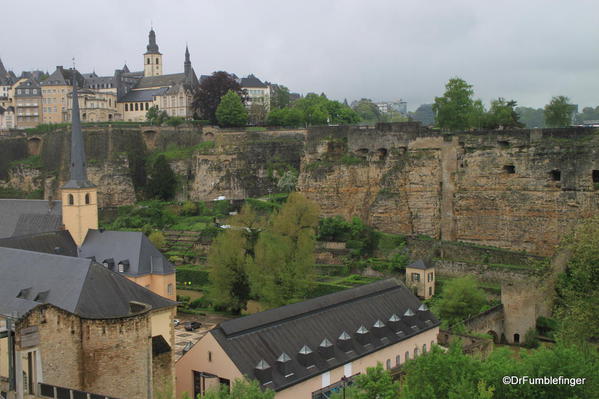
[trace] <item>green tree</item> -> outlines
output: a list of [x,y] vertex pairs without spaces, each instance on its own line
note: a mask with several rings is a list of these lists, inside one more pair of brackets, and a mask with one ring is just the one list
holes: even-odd
[[380,122],[382,117],[378,107],[369,99],[363,98],[353,105],[353,109],[357,114],[363,121],[372,122]]
[[150,107],[146,113],[146,120],[152,124],[155,125],[160,125],[165,121],[168,119],[168,114],[164,111],[160,111],[159,107],[157,105],[153,105],[155,106]]
[[244,104],[247,100],[247,95],[246,91],[242,89],[238,81],[235,76],[223,71],[217,71],[208,77],[201,79],[199,88],[194,95],[192,105],[196,111],[204,119],[209,120],[212,124],[217,124],[216,110],[221,101],[221,98],[231,90],[237,93]]
[[278,213],[272,215],[269,224],[269,228],[260,233],[255,248],[255,257],[250,268],[250,278],[253,292],[267,305],[273,307],[284,305],[306,296],[314,279],[314,258],[315,232],[318,221],[318,206],[313,202],[305,198],[302,194],[296,192],[290,194],[287,200]]
[[471,275],[454,279],[446,283],[442,291],[442,295],[437,304],[438,308],[438,312],[441,319],[447,320],[450,325],[463,320],[478,313],[486,302],[486,297],[483,291],[478,287],[475,279]]
[[571,125],[575,107],[569,103],[569,98],[564,96],[554,96],[549,104],[546,105],[544,111],[545,122],[548,127],[566,127]]
[[[384,369],[381,363],[377,363],[377,367],[368,367],[366,373],[357,376],[350,388],[346,388],[345,399],[396,399],[399,394],[399,382],[394,382],[389,372]],[[341,399],[344,397],[343,392],[340,392],[333,395],[330,399]]]
[[208,263],[212,268],[210,279],[212,286],[210,296],[216,307],[238,314],[247,307],[247,303],[250,298],[251,289],[248,273],[248,267],[254,254],[254,249],[260,225],[260,221],[253,209],[248,205],[244,205],[240,213],[231,220],[232,229],[226,230],[217,237],[211,245],[208,257]]
[[519,120],[528,128],[544,128],[545,124],[544,109],[536,109],[528,107],[518,107],[514,110],[519,114]]
[[599,292],[597,288],[599,284],[599,237],[599,215],[587,219],[583,219],[571,234],[565,238],[562,245],[564,249],[570,251],[571,255],[565,272],[559,277],[556,287],[557,292],[556,315],[560,321],[558,337],[567,342],[574,343],[580,343],[599,338]]
[[433,104],[421,104],[414,112],[410,112],[410,117],[414,120],[421,122],[425,126],[432,126],[434,123],[434,119]]
[[298,178],[298,173],[294,170],[286,170],[283,174],[277,181],[277,188],[283,192],[289,192],[294,191],[297,184]]
[[465,130],[471,127],[473,114],[476,114],[475,109],[474,101],[472,97],[474,93],[471,85],[460,78],[456,77],[449,80],[445,87],[446,91],[442,97],[436,97],[433,106],[436,124],[443,129],[448,129],[452,131],[461,130]]
[[209,391],[203,396],[203,399],[274,399],[275,393],[273,390],[269,389],[262,390],[257,381],[253,380],[249,381],[243,380],[235,380],[231,388],[230,393],[228,388],[223,386]]
[[288,107],[290,104],[290,93],[288,88],[282,85],[274,84],[271,87],[271,103],[270,105],[271,109],[280,109]]
[[216,113],[216,117],[220,125],[225,127],[236,126],[243,126],[247,124],[248,118],[248,113],[239,96],[236,92],[229,90],[222,98],[220,103],[217,108]]
[[146,187],[147,193],[150,198],[155,198],[168,201],[174,197],[177,184],[177,178],[170,166],[164,155],[159,155],[151,166]]
[[524,124],[519,121],[520,115],[516,112],[517,102],[513,100],[507,101],[501,97],[492,101],[484,127],[488,129],[506,128],[507,129],[524,127]]

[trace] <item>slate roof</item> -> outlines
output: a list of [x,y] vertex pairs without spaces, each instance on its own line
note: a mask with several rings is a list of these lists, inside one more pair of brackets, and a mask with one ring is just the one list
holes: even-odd
[[66,69],[61,66],[57,66],[55,71],[46,79],[40,84],[43,86],[62,86],[73,85],[73,80],[76,80],[79,87],[83,87],[85,82],[84,77],[77,70],[73,69]]
[[259,79],[252,74],[251,74],[247,76],[249,77],[242,78],[240,83],[242,87],[247,88],[245,87],[252,88],[264,88],[269,87]]
[[15,311],[21,316],[42,303],[47,303],[84,318],[100,319],[126,317],[132,315],[130,302],[134,301],[149,305],[153,309],[177,306],[175,302],[168,300],[88,259],[76,258],[0,247],[0,314],[10,314]]
[[[0,238],[4,238],[13,236],[15,231],[20,232],[27,230],[28,233],[38,233],[57,230],[61,224],[58,218],[62,214],[61,201],[55,201],[51,202],[44,200],[4,199],[0,199]],[[35,224],[24,226],[24,222],[32,222]]]
[[[439,322],[426,307],[421,307],[421,303],[405,285],[393,279],[389,279],[290,305],[221,323],[211,333],[242,373],[258,380],[265,386],[278,391],[396,343],[438,326]],[[284,370],[277,365],[277,358],[290,358]],[[338,340],[344,333],[350,337],[349,341]],[[270,368],[264,372],[265,362]],[[265,373],[268,377],[261,377]]]
[[67,230],[59,230],[55,231],[24,235],[0,239],[0,247],[19,249],[30,251],[68,256],[77,257],[78,253],[76,244]]
[[121,98],[118,102],[142,102],[153,101],[155,96],[159,96],[162,95],[168,91],[168,87],[164,87],[156,89],[136,90],[130,91]]
[[33,93],[33,91],[26,93],[24,90],[19,93],[18,90],[15,93],[15,97],[21,97],[19,98],[30,97],[41,97],[41,91],[39,83],[35,79],[31,78],[28,78],[15,87],[17,88],[15,89],[37,89],[37,93]]
[[162,87],[169,87],[177,84],[185,82],[187,76],[183,73],[178,73],[174,74],[169,74],[156,76],[142,77],[135,89],[153,88]]
[[430,263],[429,261],[425,261],[425,260],[420,259],[412,263],[405,267],[418,269],[425,270],[433,267]]
[[105,260],[112,259],[117,271],[116,266],[120,262],[125,260],[129,261],[129,269],[124,272],[125,275],[136,276],[148,274],[169,274],[174,273],[174,267],[150,241],[142,232],[109,231],[97,230],[89,230],[81,247],[79,257],[94,257],[98,263],[103,263]]

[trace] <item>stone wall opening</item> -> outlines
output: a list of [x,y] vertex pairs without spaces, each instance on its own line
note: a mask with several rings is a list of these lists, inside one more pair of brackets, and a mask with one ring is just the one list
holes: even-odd
[[595,185],[595,189],[599,189],[599,170],[593,170],[592,173],[592,181]]
[[515,166],[513,165],[504,165],[503,168],[504,173],[509,174],[515,174]]
[[41,145],[42,141],[40,138],[36,137],[32,137],[27,140],[27,144],[28,150],[29,155],[40,155]]
[[553,170],[549,172],[549,173],[551,180],[556,181],[560,181],[561,179],[561,171],[556,169]]
[[510,146],[510,145],[509,141],[499,141],[497,142],[499,147],[502,148],[509,148]]
[[387,149],[383,148],[379,148],[377,151],[378,158],[379,160],[383,160],[386,159],[388,153]]

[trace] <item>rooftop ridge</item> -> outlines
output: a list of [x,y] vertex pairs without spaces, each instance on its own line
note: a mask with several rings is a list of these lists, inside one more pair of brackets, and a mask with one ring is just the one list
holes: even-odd
[[[240,318],[227,321],[220,324],[218,328],[222,331],[224,335],[228,338],[245,334],[274,325],[309,316],[341,305],[358,301],[367,298],[379,295],[392,290],[401,288],[403,285],[396,280],[392,278],[384,280],[334,293],[269,310]],[[276,314],[284,313],[280,315]]]

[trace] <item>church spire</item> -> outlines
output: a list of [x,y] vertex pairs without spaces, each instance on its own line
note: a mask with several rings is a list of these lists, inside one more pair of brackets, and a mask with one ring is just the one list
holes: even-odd
[[160,54],[159,52],[159,48],[156,42],[156,37],[155,32],[152,27],[149,33],[149,42],[147,46],[147,50],[146,54]]
[[189,75],[191,72],[191,66],[190,55],[187,44],[186,46],[185,54],[184,71],[185,75]]
[[72,106],[72,122],[71,145],[70,177],[68,182],[62,188],[83,188],[96,187],[87,179],[84,142],[81,127],[79,106],[78,102],[77,85],[77,79],[73,77]]

